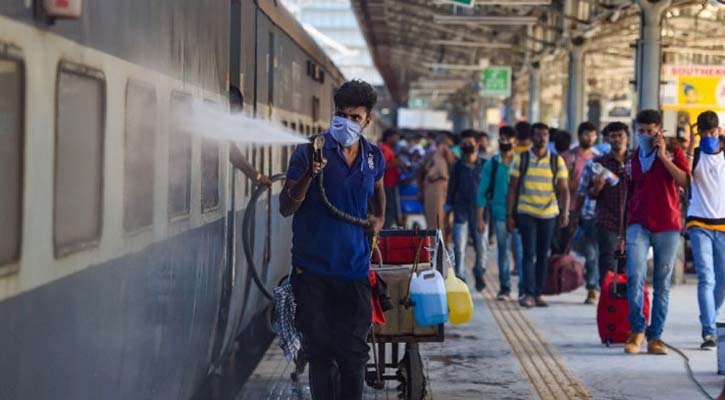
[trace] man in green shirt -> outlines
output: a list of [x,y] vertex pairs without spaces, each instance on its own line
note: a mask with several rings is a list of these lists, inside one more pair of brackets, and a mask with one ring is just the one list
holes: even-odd
[[[510,168],[514,154],[513,147],[515,132],[511,127],[505,126],[499,130],[499,154],[493,157],[484,164],[476,197],[477,219],[477,230],[482,233],[486,228],[486,223],[484,217],[484,211],[488,205],[492,210],[492,222],[497,240],[500,289],[496,299],[503,300],[509,299],[511,293],[510,276],[510,261],[509,252],[515,233],[509,232],[506,226],[506,205],[508,193]],[[516,260],[522,260],[522,251],[520,240],[514,240],[515,246]]]

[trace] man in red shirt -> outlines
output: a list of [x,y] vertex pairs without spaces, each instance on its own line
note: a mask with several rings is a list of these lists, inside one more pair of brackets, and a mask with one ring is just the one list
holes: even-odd
[[[663,135],[661,114],[655,110],[643,110],[636,115],[639,146],[635,151],[628,168],[630,178],[628,224],[626,237],[628,280],[627,292],[630,322],[633,329],[625,345],[625,353],[638,354],[646,335],[648,342],[647,351],[651,354],[667,354],[667,349],[661,339],[667,314],[671,276],[676,255],[682,223],[678,188],[687,186],[688,163],[681,148],[677,147],[668,149]],[[650,246],[654,254],[654,289],[651,324],[647,328],[643,310],[644,295],[643,288],[647,272],[647,257]]]
[[388,229],[394,225],[400,225],[399,200],[398,184],[400,177],[400,172],[397,157],[395,153],[395,144],[400,140],[400,135],[396,130],[390,129],[386,129],[383,133],[382,142],[379,147],[383,155],[385,163],[385,171],[383,181],[387,200],[385,218],[384,228]]

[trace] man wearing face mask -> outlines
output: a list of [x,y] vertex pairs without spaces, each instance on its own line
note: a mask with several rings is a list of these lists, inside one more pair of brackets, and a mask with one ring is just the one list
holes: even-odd
[[484,276],[486,265],[486,248],[487,236],[485,231],[480,233],[477,229],[475,199],[483,165],[483,161],[478,158],[478,150],[477,143],[479,132],[469,129],[461,132],[460,139],[462,158],[453,165],[450,176],[446,206],[447,210],[453,213],[454,220],[453,231],[455,266],[456,275],[464,280],[466,275],[465,254],[469,236],[472,235],[476,257],[473,270],[476,290],[480,291],[485,288]]
[[514,156],[513,145],[515,132],[510,126],[504,126],[499,131],[499,155],[495,156],[484,164],[476,198],[477,218],[477,229],[479,233],[486,232],[487,225],[484,215],[487,206],[491,208],[492,214],[492,228],[495,229],[497,241],[500,290],[497,296],[498,300],[510,300],[511,289],[510,269],[510,252],[512,248],[517,255],[515,259],[520,262],[522,258],[522,249],[520,244],[511,246],[514,237],[513,233],[508,231],[506,227],[506,204],[509,188],[510,172],[511,164]]
[[[687,184],[689,169],[684,152],[678,147],[673,148],[673,153],[668,152],[663,134],[661,114],[655,110],[642,110],[636,116],[639,144],[629,164],[628,173],[630,179],[628,221],[626,240],[628,279],[627,292],[629,319],[632,329],[625,346],[625,353],[638,354],[646,336],[648,342],[647,351],[651,354],[667,354],[667,348],[661,339],[667,314],[672,271],[676,256],[682,224],[678,186],[684,188]],[[647,273],[647,257],[650,246],[654,254],[654,274],[651,324],[647,327],[643,311],[643,286]]]
[[[569,184],[571,203],[571,222],[564,236],[566,241],[577,228],[581,227],[583,234],[579,244],[585,258],[585,268],[586,274],[585,278],[587,293],[585,304],[596,304],[599,287],[597,230],[594,217],[596,202],[586,195],[586,190],[579,190],[579,185],[585,172],[591,167],[590,160],[601,155],[594,146],[597,140],[597,130],[592,122],[582,122],[578,128],[578,135],[579,145],[562,155],[567,165],[570,175]],[[565,247],[569,244],[563,243]]]
[[691,171],[691,198],[686,224],[691,242],[698,281],[698,300],[703,342],[700,347],[705,350],[715,349],[717,345],[716,321],[725,296],[725,197],[722,189],[725,185],[725,153],[723,147],[725,137],[721,136],[718,115],[711,110],[699,114],[697,121],[697,128],[700,138],[699,148],[694,149],[694,130],[692,130],[688,150]]
[[[291,157],[285,185],[280,196],[280,213],[285,216],[293,215],[292,288],[297,305],[296,314],[296,325],[302,336],[304,349],[309,361],[310,386],[313,400],[341,399],[361,399],[364,381],[364,371],[368,358],[367,337],[371,323],[371,291],[368,279],[370,250],[369,236],[377,234],[384,222],[385,196],[383,181],[385,165],[381,151],[360,135],[370,123],[372,110],[378,98],[373,88],[365,82],[354,80],[343,84],[334,94],[335,112],[330,129],[323,134],[325,140],[321,162],[312,162],[311,145],[299,145]],[[321,200],[316,181],[324,168],[323,185],[328,199],[340,211],[359,218],[367,218],[370,223],[369,230],[334,216]],[[340,384],[334,383],[332,371],[335,365],[339,368]],[[372,198],[372,213],[368,215],[368,200]]]

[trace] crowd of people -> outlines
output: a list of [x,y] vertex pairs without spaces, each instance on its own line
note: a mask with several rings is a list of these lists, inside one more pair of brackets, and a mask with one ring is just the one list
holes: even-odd
[[[402,185],[415,185],[428,227],[441,229],[454,256],[455,274],[465,281],[471,271],[477,291],[486,288],[487,248],[496,243],[500,301],[512,298],[511,275],[518,274],[518,303],[523,307],[547,307],[542,293],[551,254],[566,254],[573,250],[583,259],[586,291],[585,304],[596,304],[605,274],[618,269],[618,255],[626,255],[626,269],[620,266],[618,272],[627,274],[628,319],[633,329],[625,345],[626,353],[638,353],[646,338],[648,354],[667,354],[667,346],[662,342],[674,266],[686,236],[690,240],[697,278],[703,350],[716,348],[715,321],[725,296],[725,198],[722,191],[725,186],[725,137],[721,136],[717,114],[710,111],[702,113],[684,141],[665,138],[660,111],[646,109],[637,114],[634,136],[624,122],[610,122],[600,131],[592,122],[584,122],[577,128],[575,144],[571,133],[539,123],[518,122],[515,126],[500,126],[495,145],[491,147],[487,133],[469,129],[454,135],[449,132],[400,134],[397,130],[385,130],[380,146],[386,163],[384,182],[387,200],[385,228],[404,225],[399,192]],[[651,322],[646,322],[643,305],[650,249],[653,255],[653,289]],[[474,260],[466,262],[466,249],[470,244],[474,250]]]
[[[321,150],[299,145],[291,157],[279,206],[281,215],[292,216],[292,266],[288,283],[276,293],[276,302],[293,306],[280,315],[292,315],[279,330],[282,347],[288,354],[301,345],[309,361],[310,387],[314,399],[342,398],[361,399],[369,348],[366,343],[371,321],[371,296],[369,276],[370,239],[384,227],[402,226],[403,202],[418,202],[420,207],[405,208],[424,215],[428,227],[442,230],[454,254],[454,273],[465,280],[470,268],[477,291],[486,288],[487,249],[495,242],[498,246],[499,300],[505,301],[512,297],[512,273],[518,273],[518,302],[523,308],[548,306],[542,295],[552,254],[567,254],[572,248],[585,259],[587,303],[595,303],[608,271],[619,270],[627,275],[626,295],[631,329],[624,348],[627,353],[638,354],[646,338],[648,354],[667,354],[667,348],[662,339],[667,315],[671,278],[683,231],[690,236],[698,280],[698,295],[703,350],[716,348],[716,319],[725,296],[725,144],[717,114],[709,111],[700,114],[687,142],[668,142],[663,132],[661,112],[647,109],[637,113],[634,136],[625,123],[611,122],[600,131],[588,121],[577,127],[577,144],[572,148],[572,134],[542,124],[522,122],[499,128],[494,154],[489,153],[489,135],[469,129],[455,135],[449,132],[401,135],[395,130],[386,131],[378,148],[363,136],[378,96],[369,84],[355,80],[343,84],[334,94],[334,115]],[[650,248],[653,252],[653,298],[649,325],[642,305],[648,300],[644,287]],[[257,171],[235,162],[259,182],[263,177]],[[473,244],[475,259],[466,263],[465,255],[469,242]],[[330,372],[335,365],[339,372],[339,384]],[[324,191],[310,190],[314,181],[323,186]]]

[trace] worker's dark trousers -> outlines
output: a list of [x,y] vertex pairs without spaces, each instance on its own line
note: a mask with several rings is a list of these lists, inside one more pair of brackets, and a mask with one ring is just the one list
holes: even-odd
[[[357,400],[362,398],[365,366],[369,358],[369,348],[367,344],[367,338],[371,324],[372,309],[370,284],[368,278],[353,280],[346,280],[321,277],[298,271],[292,281],[293,291],[297,305],[296,314],[296,325],[302,336],[303,348],[309,361],[309,370],[310,384],[313,400]],[[335,362],[339,371],[340,381],[336,383]]]

